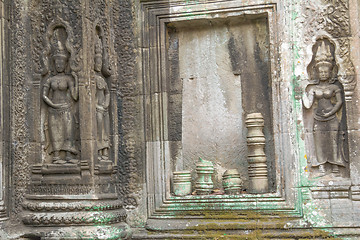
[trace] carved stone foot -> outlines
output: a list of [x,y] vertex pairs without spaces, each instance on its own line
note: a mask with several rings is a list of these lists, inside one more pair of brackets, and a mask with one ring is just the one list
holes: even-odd
[[61,159],[57,159],[56,157],[56,160],[54,156],[53,160],[53,164],[65,164],[66,162],[66,161]]
[[79,162],[79,160],[75,159],[74,159],[67,160],[67,163],[74,164],[78,164]]
[[319,165],[319,170],[320,174],[326,174],[325,166],[323,165]]
[[340,170],[339,172],[339,167],[337,165],[333,165],[332,168],[332,173],[337,174],[339,174]]

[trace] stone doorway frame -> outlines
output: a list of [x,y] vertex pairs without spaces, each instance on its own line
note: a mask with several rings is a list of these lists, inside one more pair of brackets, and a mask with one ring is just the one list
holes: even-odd
[[[281,77],[280,64],[278,60],[278,46],[280,41],[277,37],[277,7],[276,2],[264,4],[258,3],[250,6],[240,1],[216,1],[208,3],[199,2],[195,3],[169,2],[145,2],[141,2],[142,21],[142,55],[144,94],[144,107],[146,154],[146,170],[148,222],[148,229],[159,225],[167,229],[167,224],[155,224],[160,219],[178,218],[178,214],[187,218],[191,211],[198,211],[209,210],[214,212],[224,210],[240,211],[249,210],[265,210],[273,212],[280,212],[298,216],[302,215],[300,207],[296,203],[301,194],[301,190],[297,187],[300,181],[298,174],[299,164],[297,160],[296,151],[297,146],[291,138],[296,136],[290,135],[290,122],[283,113],[290,110],[290,100],[287,105],[283,99],[290,98],[290,94],[284,85]],[[247,15],[258,15],[261,14],[266,15],[268,22],[270,45],[271,73],[273,108],[273,127],[275,147],[276,191],[272,193],[262,194],[244,194],[236,196],[210,196],[193,196],[177,197],[171,195],[170,188],[171,167],[170,158],[170,142],[168,138],[168,94],[166,86],[168,77],[166,65],[166,24],[184,21],[190,22],[201,19],[217,19]],[[191,15],[187,10],[191,8]]]

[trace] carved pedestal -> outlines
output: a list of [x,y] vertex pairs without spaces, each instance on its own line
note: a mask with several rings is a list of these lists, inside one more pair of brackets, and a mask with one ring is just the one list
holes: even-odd
[[92,237],[102,239],[101,236],[105,239],[128,239],[131,234],[129,227],[125,224],[126,216],[122,201],[117,198],[115,183],[116,168],[113,164],[107,163],[97,164],[91,173],[87,161],[82,161],[78,164],[70,164],[58,165],[54,164],[34,165],[32,171],[32,181],[29,187],[26,195],[26,199],[23,203],[24,214],[23,217],[23,223],[29,226],[46,228],[46,231],[42,230],[38,234],[45,239],[74,239]]

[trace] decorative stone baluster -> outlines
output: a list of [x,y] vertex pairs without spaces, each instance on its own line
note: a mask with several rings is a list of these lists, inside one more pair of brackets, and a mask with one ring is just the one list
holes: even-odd
[[248,153],[248,170],[250,185],[249,187],[250,193],[264,193],[268,192],[267,162],[266,157],[264,150],[265,144],[265,137],[263,133],[264,121],[263,117],[261,113],[253,113],[247,115],[246,120],[246,124],[248,131],[247,139]]
[[223,185],[225,193],[225,194],[229,194],[233,195],[240,194],[243,182],[237,169],[228,169],[230,170],[226,170],[223,175]]
[[189,171],[176,171],[178,172],[173,172],[173,191],[174,195],[179,196],[183,196],[192,194],[191,193],[191,172]]
[[214,186],[213,183],[211,176],[214,172],[214,167],[212,162],[211,161],[207,161],[200,158],[197,164],[196,165],[196,170],[198,177],[195,185],[196,193],[199,195],[203,195],[210,194],[212,191]]

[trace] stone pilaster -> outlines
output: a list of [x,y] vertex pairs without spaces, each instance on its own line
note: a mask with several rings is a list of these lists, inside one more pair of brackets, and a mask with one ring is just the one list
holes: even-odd
[[110,125],[110,117],[118,109],[110,91],[116,88],[111,81],[114,68],[110,63],[113,48],[110,11],[113,6],[105,1],[97,1],[93,0],[64,2],[55,0],[49,0],[36,4],[29,4],[29,12],[33,58],[33,79],[29,98],[34,104],[33,110],[28,114],[29,124],[33,127],[30,131],[30,137],[34,144],[34,150],[29,161],[31,169],[30,183],[27,187],[23,206],[22,222],[33,229],[34,234],[45,239],[72,239],[79,238],[128,239],[132,234],[126,222],[126,212],[118,195],[116,185],[118,181],[116,156],[114,146],[119,143],[110,133],[114,131],[114,126]]

